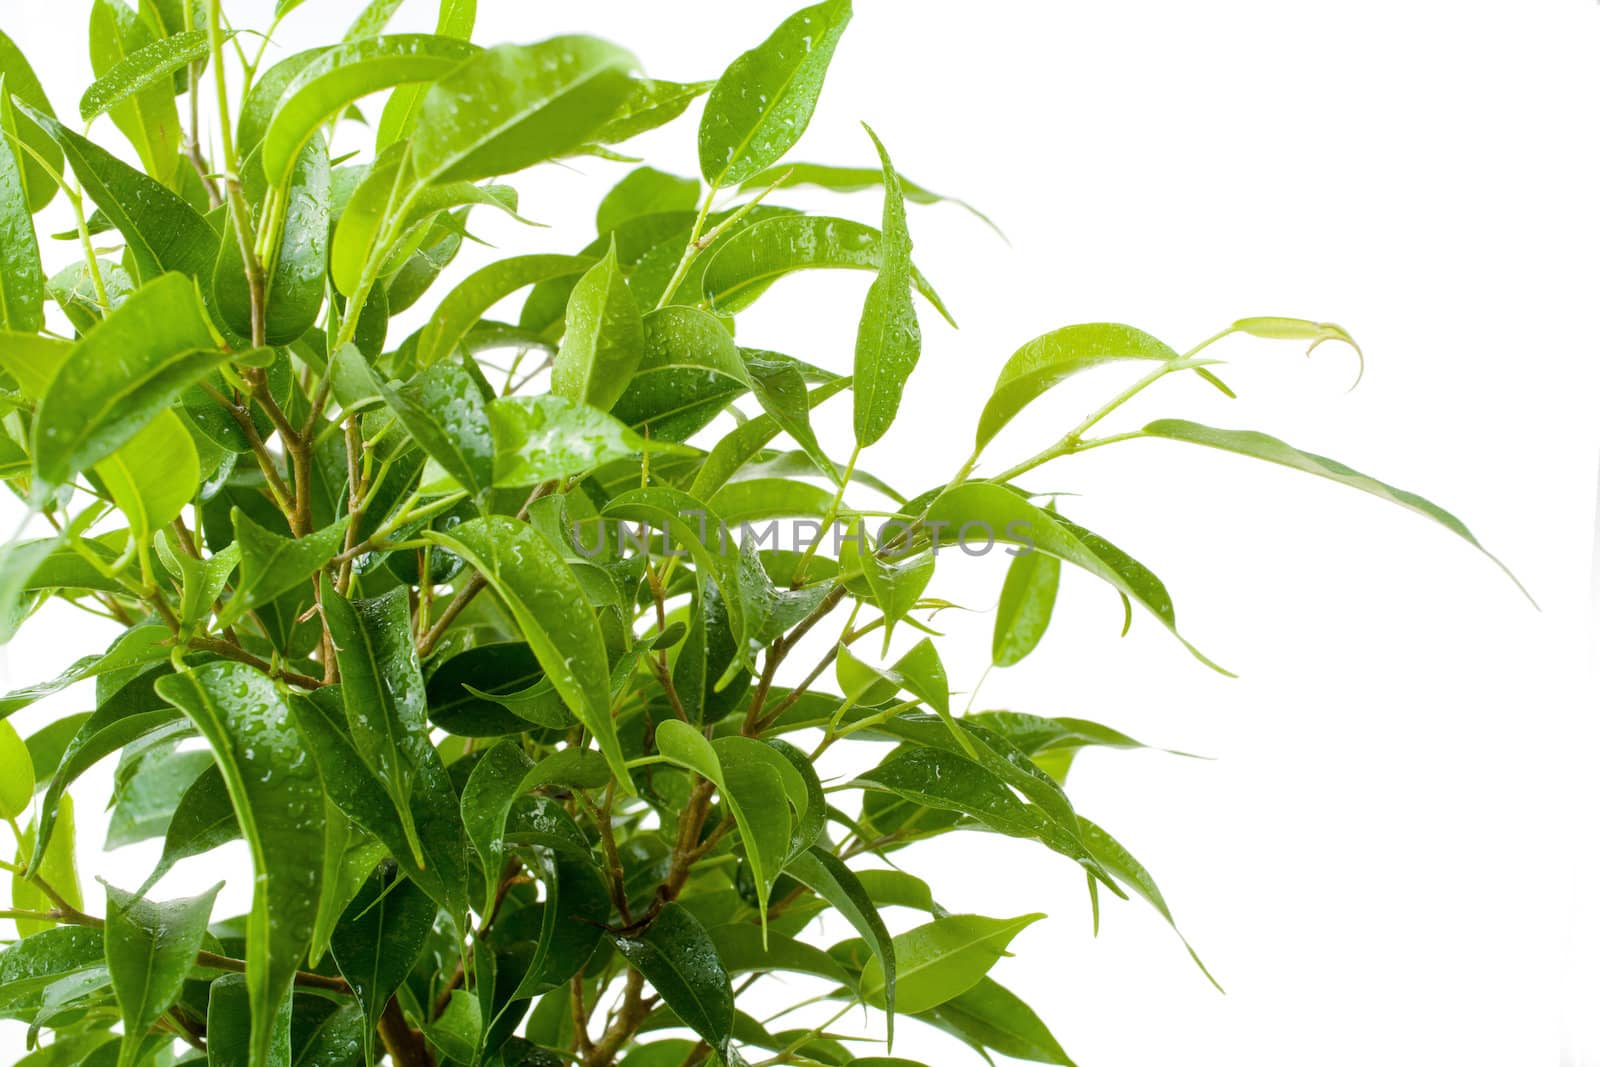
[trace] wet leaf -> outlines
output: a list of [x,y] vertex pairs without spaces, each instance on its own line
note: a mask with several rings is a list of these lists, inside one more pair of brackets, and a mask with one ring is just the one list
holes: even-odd
[[854,362],[855,432],[858,446],[865,447],[879,441],[895,418],[905,384],[921,355],[921,334],[911,296],[911,244],[898,176],[880,139],[867,127],[883,166],[884,202],[879,271],[867,294],[858,327]]
[[387,1003],[419,961],[437,914],[437,904],[413,882],[400,876],[392,869],[381,865],[346,908],[343,918],[334,930],[330,946],[339,971],[355,991],[365,1019],[361,1037],[371,1063],[379,1048],[376,1042],[377,1021]]
[[665,442],[651,442],[611,416],[595,408],[551,394],[496,399],[490,403],[488,412],[494,451],[494,484],[496,488],[516,488],[530,486],[553,479],[575,476],[612,462],[650,451],[679,455],[690,450]]
[[852,13],[850,0],[826,0],[791,14],[764,42],[734,60],[709,94],[699,133],[699,158],[703,176],[715,188],[735,185],[775,162],[797,141],[810,121],[836,46]]
[[[183,135],[175,99],[175,86],[171,78],[160,78],[109,109],[112,120],[135,149],[147,173],[163,184],[170,183],[177,172]],[[94,0],[88,23],[88,42],[91,64],[97,79],[108,79],[122,65],[157,42],[149,27],[120,0]]]
[[734,1000],[729,978],[706,931],[685,908],[669,902],[646,928],[637,934],[613,937],[618,949],[632,967],[642,973],[676,1015],[719,1054],[725,1054],[732,1035],[734,1020]]
[[269,856],[320,854],[324,829],[323,792],[312,750],[271,681],[254,669],[238,663],[216,662],[164,677],[156,683],[158,692],[186,713],[210,743],[251,853],[255,880],[251,910],[246,929],[250,1016],[249,1048],[252,1062],[267,1062],[279,1009],[287,1007],[295,971],[310,942],[318,902],[321,868],[315,863],[287,865],[270,861]]
[[472,327],[491,306],[522,288],[555,278],[578,274],[590,268],[592,261],[586,257],[536,254],[504,259],[481,269],[464,280],[442,300],[418,340],[417,361],[420,366],[426,367],[450,355]]
[[586,272],[571,291],[566,314],[566,329],[552,368],[551,390],[554,394],[607,412],[624,393],[645,352],[645,333],[639,309],[623,277],[613,242],[605,257]]
[[209,55],[209,34],[203,30],[181,31],[158,38],[122,58],[95,81],[83,95],[79,104],[80,117],[87,123],[147,89],[163,87],[174,74],[193,62],[204,59]]
[[[177,999],[203,941],[216,896],[221,887],[221,882],[198,896],[157,903],[107,885],[105,946],[111,981],[122,1012],[125,1035],[143,1037]],[[138,1045],[125,1040],[120,1063],[133,1064]]]
[[6,76],[0,68],[0,328],[27,333],[37,332],[44,327],[43,303],[45,283],[37,239],[31,215],[25,158],[12,143],[11,137],[17,135],[18,127],[8,95]]

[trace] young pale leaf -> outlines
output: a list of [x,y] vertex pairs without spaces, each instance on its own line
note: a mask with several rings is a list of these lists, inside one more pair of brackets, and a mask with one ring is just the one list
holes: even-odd
[[885,193],[879,270],[867,294],[858,327],[854,361],[854,428],[858,446],[865,447],[879,440],[893,422],[906,383],[921,354],[921,333],[911,295],[911,243],[898,176],[886,151],[876,134],[867,127],[882,164]]
[[424,96],[411,151],[421,181],[470,180],[512,173],[570,151],[592,138],[626,99],[632,85],[627,73],[638,63],[625,49],[589,36],[563,36],[526,46],[504,45],[484,51],[435,83]]
[[542,254],[535,254],[500,260],[470,275],[444,298],[419,335],[417,350],[417,364],[426,367],[450,355],[472,327],[491,306],[520,289],[553,279],[577,274],[590,269],[594,262],[589,257]]
[[1013,558],[1001,589],[992,642],[992,661],[996,666],[1007,667],[1018,663],[1036,648],[1048,627],[1057,597],[1060,575],[1060,559],[1043,552],[1021,552]]
[[566,330],[551,371],[551,390],[554,394],[607,412],[625,391],[645,352],[644,328],[640,311],[619,268],[614,241],[603,259],[584,274],[573,289],[567,305]]
[[376,1058],[376,1025],[385,1005],[417,963],[437,916],[437,904],[417,885],[381,864],[350,903],[331,937],[331,949],[339,971],[355,991],[365,1018],[362,1034],[369,1062]]
[[[375,135],[375,151],[380,153],[389,146],[409,138],[414,130],[419,116],[421,101],[426,90],[426,86],[412,84],[395,87],[385,105]],[[477,0],[440,0],[435,36],[459,38],[464,41],[469,41],[476,21]]]
[[122,234],[140,282],[148,283],[168,269],[197,277],[209,276],[217,256],[220,238],[215,230],[176,193],[69,129],[43,111],[19,104],[20,109],[50,136],[64,154],[85,192]]
[[36,234],[31,216],[25,161],[12,140],[18,131],[9,97],[6,75],[0,70],[0,328],[33,334],[44,327],[43,306],[45,283]]
[[607,463],[651,451],[660,454],[689,454],[692,450],[667,442],[654,442],[642,437],[617,419],[593,407],[552,394],[529,397],[504,397],[490,402],[488,414],[494,449],[494,487],[499,488],[522,488],[553,479],[570,477],[595,469]]
[[296,162],[303,148],[325,124],[337,117],[358,99],[383,89],[414,82],[435,82],[480,50],[459,39],[426,35],[406,34],[364,38],[330,49],[312,59],[286,85],[260,144],[261,162],[268,184],[277,189],[288,185]]
[[[940,918],[894,938],[897,965],[896,994],[899,1009],[913,1014],[929,1010],[971,989],[1005,953],[1010,941],[1022,930],[1045,916],[1037,913],[1010,919],[996,919],[973,915],[953,915]],[[884,983],[881,965],[875,957],[862,972],[860,996],[870,1004],[882,1007]]]
[[491,516],[466,522],[447,533],[429,530],[423,535],[464,558],[502,598],[546,674],[573,714],[594,736],[625,793],[633,791],[611,711],[608,661],[600,625],[576,578],[555,545],[531,525],[503,517]]
[[83,95],[79,104],[80,116],[86,124],[128,99],[153,87],[158,87],[189,64],[207,57],[209,53],[209,36],[205,30],[187,30],[156,39],[120,60],[96,80]]
[[1506,573],[1531,602],[1531,596],[1505,565],[1481,545],[1467,527],[1454,515],[1417,494],[1388,485],[1361,473],[1335,460],[1295,448],[1278,439],[1259,432],[1220,429],[1182,420],[1168,419],[1150,423],[1141,431],[1144,435],[1205,446],[1274,463],[1340,483],[1392,502],[1438,523],[1482,552]]
[[9,722],[0,720],[0,819],[15,820],[25,814],[34,791],[35,772],[29,749]]
[[[48,912],[58,904],[23,874],[24,867],[51,886],[59,896],[74,908],[82,909],[84,901],[76,863],[76,833],[74,804],[70,794],[62,794],[53,832],[46,843],[40,844],[37,823],[29,823],[18,841],[11,887],[11,907],[25,911]],[[13,920],[19,935],[26,938],[55,926],[54,920],[20,917]]]
[[[169,78],[154,80],[146,87],[110,109],[112,120],[136,150],[147,174],[163,184],[172,183],[178,171],[183,135],[175,99],[175,83]],[[110,78],[120,65],[156,42],[148,26],[120,0],[95,0],[89,16],[88,43],[91,64],[97,78]]]
[[251,667],[231,662],[213,662],[157,680],[157,692],[188,715],[210,743],[251,853],[255,878],[252,905],[246,928],[251,1062],[268,1063],[280,1008],[287,1007],[296,969],[309,944],[319,899],[321,869],[315,862],[284,864],[277,859],[285,855],[320,856],[324,831],[323,790],[310,746],[271,680]]
[[145,285],[74,347],[41,400],[33,429],[36,478],[47,487],[65,484],[76,474],[105,459],[176,402],[185,389],[229,358],[217,350],[193,280],[172,274]]
[[[782,214],[767,218],[732,234],[714,246],[716,251],[705,267],[702,282],[703,297],[718,313],[731,314],[748,307],[778,279],[797,270],[814,269],[878,270],[883,259],[883,238],[879,231],[865,224],[842,218]],[[953,326],[953,320],[925,278],[913,267],[910,280],[920,294]]]
[[1175,362],[1180,356],[1163,342],[1133,327],[1112,323],[1095,323],[1069,326],[1047,333],[1024,344],[1007,360],[981,416],[976,435],[976,448],[981,450],[1011,419],[1032,401],[1067,378],[1089,369],[1117,361],[1134,360]]
[[148,544],[153,534],[178,517],[183,507],[193,499],[200,486],[200,466],[195,441],[179,417],[172,410],[161,410],[143,429],[95,467],[95,472],[126,519],[135,539]]
[[[62,150],[53,137],[30,117],[31,113],[18,117],[16,135],[32,152],[16,151],[22,164],[29,211],[38,213],[52,200],[57,191],[57,185],[50,175],[52,171],[59,173],[62,165]],[[0,77],[4,78],[6,91],[17,102],[53,119],[55,114],[31,65],[12,39],[0,30]]]
[[895,1015],[898,1004],[898,967],[896,947],[878,911],[875,901],[857,876],[836,856],[819,847],[814,847],[790,860],[786,873],[805,885],[836,909],[854,927],[874,953],[878,1005],[886,1011],[888,1044],[892,1049]]
[[1172,601],[1163,583],[1143,565],[1097,535],[1029,503],[1013,489],[994,483],[969,482],[942,493],[929,509],[928,522],[942,522],[949,529],[977,528],[988,538],[1020,545],[1024,551],[1043,551],[1101,578],[1124,596],[1146,608],[1201,662],[1222,674],[1230,673],[1211,661],[1178,633]]
[[733,61],[710,92],[699,131],[699,159],[704,178],[715,188],[735,185],[777,161],[801,137],[811,118],[833,53],[853,11],[849,0],[826,0],[791,14],[765,41]]
[[984,1048],[1015,1058],[1070,1067],[1074,1065],[1045,1024],[1029,1006],[1004,986],[986,976],[972,988],[934,1008],[929,1020],[978,1048]]
[[734,1000],[728,974],[718,957],[715,946],[700,923],[681,904],[667,903],[648,926],[640,933],[613,937],[618,950],[628,962],[646,978],[676,1015],[720,1055],[726,1057],[734,1026]]
[[[106,959],[113,988],[122,1012],[125,1035],[142,1038],[179,995],[203,941],[217,892],[222,888],[220,883],[198,896],[158,904],[108,885],[105,936]],[[124,1041],[118,1065],[134,1064],[139,1046],[136,1041]]]
[[357,41],[381,34],[404,0],[369,0],[347,30],[344,39],[346,43]]
[[1260,338],[1311,341],[1306,353],[1310,355],[1319,346],[1328,341],[1339,341],[1353,349],[1358,358],[1358,373],[1352,389],[1359,383],[1364,373],[1364,355],[1360,347],[1345,329],[1332,323],[1320,323],[1302,319],[1279,317],[1253,317],[1236,321],[1230,329]]

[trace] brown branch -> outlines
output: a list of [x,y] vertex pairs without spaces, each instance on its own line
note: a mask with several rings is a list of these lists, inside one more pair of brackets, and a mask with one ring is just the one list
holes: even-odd
[[622,1003],[616,1015],[600,1039],[582,1058],[580,1067],[611,1067],[623,1046],[630,1040],[649,1012],[650,1004],[643,995],[644,976],[638,971],[630,970],[627,977]]
[[[343,978],[302,971],[297,971],[293,983],[299,988],[320,990],[354,997],[354,990]],[[246,961],[201,950],[197,955],[195,962],[197,966],[236,973],[246,973],[247,965]]]
[[220,639],[200,636],[190,639],[188,646],[194,649],[211,652],[228,659],[247,664],[267,674],[304,689],[315,689],[323,687],[325,682],[300,673],[278,667],[234,644]]
[[386,1005],[377,1025],[378,1034],[396,1067],[434,1067],[435,1061],[422,1034],[410,1027],[397,1000],[392,996]]

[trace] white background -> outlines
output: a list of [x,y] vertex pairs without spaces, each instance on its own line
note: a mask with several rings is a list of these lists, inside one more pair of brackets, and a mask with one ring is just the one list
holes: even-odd
[[[1588,0],[1428,0],[900,3],[861,0],[797,159],[873,166],[858,120],[871,121],[907,176],[991,212],[1011,246],[955,207],[911,208],[917,258],[963,325],[954,333],[924,313],[926,348],[899,427],[862,462],[909,490],[943,481],[965,455],[977,412],[1003,359],[1027,338],[1073,321],[1128,321],[1184,348],[1238,317],[1271,313],[1338,321],[1365,344],[1369,373],[1353,394],[1350,353],[1328,344],[1308,363],[1293,344],[1233,339],[1216,348],[1239,401],[1175,380],[1130,406],[1111,430],[1169,415],[1267,431],[1442,502],[1518,573],[1543,607],[1536,613],[1492,564],[1426,520],[1326,482],[1179,444],[1140,441],[1064,461],[1028,484],[1077,493],[1063,509],[1151,565],[1169,583],[1188,637],[1241,678],[1210,673],[1146,618],[1123,640],[1115,595],[1069,574],[1054,628],[1032,660],[988,679],[978,705],[1095,718],[1154,743],[1215,756],[1213,763],[1146,753],[1088,752],[1072,776],[1073,799],[1153,868],[1186,931],[1229,993],[1217,995],[1148,908],[1108,900],[1099,939],[1092,939],[1081,873],[1038,848],[971,833],[901,855],[949,908],[1000,915],[1049,910],[994,973],[1031,1000],[1084,1067],[1158,1064],[1600,1064],[1593,698],[1588,628],[1596,456],[1597,154],[1600,6]],[[479,41],[526,40],[582,29],[633,47],[653,75],[684,80],[711,77],[788,13],[788,3],[598,2],[560,6],[501,0],[481,4]],[[745,340],[845,370],[865,277],[787,280],[740,324]],[[70,115],[87,80],[86,0],[4,1],[0,23],[33,58],[58,111]],[[524,180],[523,212],[556,228],[500,231],[507,251],[572,251],[591,237],[593,203],[625,167],[585,161]],[[94,621],[54,608],[3,651],[7,686],[34,682],[105,641]],[[1123,383],[1115,373],[1063,387],[997,441],[992,471],[1046,443]],[[133,886],[154,861],[150,845],[97,855],[108,769],[78,787],[84,873]],[[948,656],[954,685],[970,689],[987,657],[990,617],[950,612],[939,620],[971,654]],[[947,562],[933,591],[978,610],[993,608],[999,567]],[[162,888],[176,895],[228,872],[227,906],[247,901],[247,861],[227,851],[178,871]],[[286,47],[344,29],[356,4],[313,0],[284,25]],[[692,174],[694,112],[638,146],[658,166]],[[951,1065],[977,1060],[908,1026],[897,1052]],[[877,195],[788,198],[876,220]],[[17,716],[24,733],[89,698],[73,692]],[[237,21],[262,25],[267,0],[227,5]],[[430,4],[416,2],[396,26],[427,28]],[[21,1027],[5,1024],[0,1048],[18,1053]],[[846,441],[845,406],[821,421]]]

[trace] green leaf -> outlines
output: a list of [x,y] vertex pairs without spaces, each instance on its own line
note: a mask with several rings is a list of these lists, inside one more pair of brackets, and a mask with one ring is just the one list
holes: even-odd
[[440,363],[426,369],[415,380],[397,388],[373,379],[397,420],[416,441],[463,489],[477,496],[494,481],[495,450],[491,432],[488,403],[477,380],[467,369],[454,363]]
[[[420,106],[426,87],[419,85],[402,85],[394,89],[384,107],[375,136],[375,151],[380,153],[389,146],[409,138],[414,130],[418,119]],[[469,40],[476,20],[477,0],[441,0],[435,32],[437,36],[458,38],[464,41]]]
[[1080,816],[1079,820],[1085,842],[1098,862],[1119,881],[1151,904],[1179,936],[1189,954],[1204,975],[1218,990],[1222,989],[1178,928],[1159,888],[1147,869],[1115,839],[1103,829],[1088,819]]
[[729,738],[714,746],[699,730],[673,718],[658,725],[655,744],[663,757],[713,782],[737,824],[754,880],[764,932],[771,890],[788,856],[792,825],[783,774],[770,760],[782,761],[775,751],[755,741],[755,748],[737,743],[748,739]]
[[[300,337],[315,324],[323,305],[328,258],[331,182],[327,143],[315,134],[303,146],[293,166],[273,238],[276,253],[265,262],[264,340],[267,345],[286,345]],[[230,217],[212,278],[216,309],[234,331],[245,337],[252,336],[252,300],[239,240]]]
[[[220,882],[200,895],[157,904],[107,884],[105,947],[112,985],[122,1012],[125,1036],[142,1039],[176,1000],[200,950],[217,892],[222,888]],[[124,1040],[118,1064],[133,1064],[139,1047],[135,1041]]]
[[[896,996],[900,1011],[919,1013],[936,1007],[972,988],[1004,954],[1011,940],[1022,930],[1045,916],[1037,913],[1010,919],[997,919],[974,915],[956,915],[941,917],[894,938],[897,965]],[[875,1006],[883,1006],[883,971],[876,957],[863,970],[860,989],[862,998]]]
[[501,260],[482,268],[465,279],[443,299],[419,335],[417,350],[417,364],[426,367],[450,355],[472,327],[491,306],[520,289],[552,279],[580,273],[590,268],[593,261],[586,257],[544,254],[535,254]]
[[0,720],[0,819],[16,820],[26,813],[32,797],[36,780],[33,763],[27,746],[9,722]]
[[1339,341],[1349,346],[1357,354],[1359,367],[1357,377],[1351,388],[1359,383],[1364,373],[1364,354],[1351,335],[1341,327],[1331,323],[1320,323],[1302,319],[1281,317],[1253,317],[1235,321],[1230,330],[1261,338],[1311,341],[1306,353],[1310,355],[1319,346],[1328,341]]
[[447,534],[429,530],[423,535],[459,555],[475,568],[502,599],[551,682],[579,722],[593,734],[625,793],[633,791],[611,711],[608,661],[599,624],[580,586],[556,547],[532,526],[502,517],[490,516],[464,523]]
[[1144,607],[1200,661],[1220,673],[1232,675],[1207,658],[1178,633],[1172,602],[1164,584],[1147,568],[1096,534],[1035,506],[1008,487],[993,483],[969,482],[942,493],[929,509],[927,520],[959,531],[972,522],[988,537],[1021,546],[1024,551],[1042,551],[1082,569],[1103,580],[1129,600]]
[[1007,782],[991,768],[959,752],[936,748],[901,747],[873,769],[856,776],[855,785],[890,792],[912,803],[968,816],[990,830],[1014,837],[1037,840],[1046,846],[1081,863],[1089,863],[1092,854],[1075,828],[1076,818],[1069,825],[1020,800]]
[[700,198],[700,183],[695,179],[679,177],[648,166],[641,166],[628,174],[602,198],[596,212],[596,228],[598,233],[605,234],[627,221],[653,213],[694,211]]
[[879,554],[887,546],[871,544],[864,522],[858,521],[851,532],[852,536],[842,542],[839,557],[840,569],[846,573],[858,568],[864,578],[872,599],[883,612],[886,621],[883,645],[886,654],[895,624],[906,617],[919,601],[934,573],[936,557],[932,551],[911,555],[901,552],[896,559],[884,559]]
[[751,388],[750,375],[728,330],[710,314],[688,306],[669,306],[649,312],[643,319],[643,354],[632,374],[632,380],[610,408],[615,416],[636,429],[647,431],[650,438],[683,441],[709,423],[728,403]]
[[437,904],[415,883],[380,865],[347,908],[333,933],[330,946],[339,971],[356,992],[365,1020],[361,1035],[369,1063],[375,1060],[378,1049],[375,1040],[377,1022],[391,996],[396,992],[420,959],[437,915]]
[[[786,189],[808,185],[843,193],[849,193],[882,188],[884,174],[880,168],[848,167],[809,163],[793,163],[776,166],[745,179],[739,184],[742,191],[762,190],[780,182]],[[972,214],[999,234],[1000,230],[989,217],[966,201],[940,195],[896,172],[904,200],[908,202],[926,205],[944,202],[955,204]]]
[[[202,750],[173,751],[164,741],[153,745],[130,764],[126,759],[117,772],[119,785],[103,848],[108,851],[142,841],[165,838],[179,804],[200,775],[215,767],[210,752]],[[152,737],[164,737],[168,731],[161,731]],[[124,767],[131,767],[131,773],[124,777]]]
[[699,158],[703,176],[715,188],[735,185],[778,160],[802,135],[812,116],[832,54],[852,14],[850,0],[826,0],[791,14],[764,42],[739,56],[725,71],[709,95],[699,131]]
[[208,32],[197,29],[178,32],[159,38],[127,55],[106,71],[85,92],[79,102],[80,117],[86,124],[125,101],[148,89],[165,86],[174,74],[193,62],[205,59],[209,53]]
[[643,931],[626,936],[613,935],[617,948],[627,961],[645,977],[682,1022],[697,1033],[717,1053],[726,1057],[734,1023],[734,1001],[728,974],[718,958],[715,946],[694,916],[677,903],[667,903]]
[[719,957],[730,976],[748,972],[783,971],[812,975],[843,984],[850,984],[851,980],[845,971],[827,952],[798,940],[776,933],[767,933],[765,945],[761,931],[755,926],[740,923],[719,926],[707,931]]
[[[247,975],[223,974],[210,984],[207,999],[206,1034],[208,1067],[291,1067],[292,998],[284,997],[273,1016],[260,1025]],[[265,1045],[257,1045],[257,1035],[265,1032]]]
[[[785,215],[766,218],[721,240],[705,268],[701,286],[704,299],[720,314],[733,314],[749,306],[777,280],[798,270],[813,269],[879,270],[883,257],[883,240],[879,231],[865,224],[837,217]],[[921,273],[912,268],[911,283],[945,319],[955,325],[945,307]]]
[[0,1014],[9,1019],[27,1020],[33,1016],[43,989],[55,981],[104,964],[104,948],[101,930],[89,927],[69,926],[47,926],[43,931],[23,936],[0,953]]
[[1163,342],[1136,328],[1114,323],[1092,323],[1065,327],[1042,335],[1024,344],[1007,360],[981,416],[976,435],[976,449],[981,450],[1011,419],[1032,401],[1066,379],[1080,372],[1115,362],[1133,360],[1176,362],[1180,356]]
[[600,144],[616,144],[666,124],[680,116],[694,100],[711,89],[715,82],[678,83],[656,79],[639,78],[630,80],[630,86],[624,99],[604,125],[593,134],[592,140]]
[[691,450],[666,442],[650,442],[613,417],[593,407],[552,394],[529,397],[504,397],[489,402],[488,414],[494,449],[494,487],[518,488],[584,473],[616,460],[625,459],[649,451],[668,454],[685,454]]
[[[747,421],[734,429],[718,442],[702,462],[690,490],[691,497],[706,499],[714,494],[784,428],[782,421],[769,413]],[[849,387],[852,379],[841,377],[830,380],[811,390],[806,399],[807,407],[812,408]]]
[[[170,78],[152,80],[149,86],[110,109],[112,121],[133,146],[148,174],[163,185],[174,181],[181,158],[182,131],[175,99],[175,86]],[[95,0],[89,18],[88,41],[91,64],[97,78],[108,78],[124,62],[156,41],[146,24],[120,0]]]
[[[39,212],[53,199],[57,191],[57,186],[49,171],[60,172],[62,164],[61,147],[28,114],[18,117],[16,132],[21,142],[40,155],[37,161],[27,152],[18,153],[22,166],[29,210],[33,213]],[[5,88],[16,101],[53,119],[55,114],[36,75],[25,56],[10,37],[0,30],[0,75],[4,78]]]
[[6,74],[0,66],[0,328],[33,334],[43,328],[44,274],[30,209],[26,162],[10,139],[19,132],[7,92]]
[[889,1046],[893,1043],[895,1013],[899,1006],[897,949],[879,913],[873,898],[857,876],[839,858],[818,846],[790,859],[786,873],[808,887],[843,915],[871,948],[879,1006],[887,1012],[887,1035]]
[[199,459],[194,440],[179,417],[172,410],[162,410],[128,441],[95,467],[95,471],[126,520],[135,539],[147,544],[155,532],[170,523],[193,498],[200,486]]
[[322,591],[323,615],[336,650],[350,739],[368,767],[389,795],[419,866],[424,862],[409,802],[416,770],[409,757],[414,739],[426,736],[426,693],[411,630],[408,590],[401,588],[376,599],[349,601],[330,589]]
[[1506,573],[1531,602],[1531,596],[1505,565],[1483,547],[1465,525],[1451,513],[1416,494],[1381,482],[1332,459],[1298,449],[1274,437],[1253,431],[1218,429],[1187,421],[1168,419],[1150,423],[1141,431],[1143,435],[1200,445],[1274,463],[1331,480],[1389,501],[1438,523],[1482,552]]
[[381,34],[404,0],[370,0],[351,24],[344,37],[344,41],[348,43]]
[[1024,552],[1016,555],[1008,567],[997,608],[992,645],[992,661],[997,666],[1005,667],[1017,664],[1037,647],[1048,627],[1057,597],[1060,575],[1060,560],[1043,552]]
[[342,695],[337,687],[328,687],[292,701],[298,727],[310,739],[329,798],[356,823],[382,841],[403,871],[460,923],[468,910],[466,845],[458,800],[438,752],[425,737],[411,737],[407,757],[416,770],[409,803],[425,863],[417,864],[397,812],[383,785],[372,775],[348,738]]
[[324,51],[306,63],[285,87],[260,144],[262,166],[269,185],[276,189],[286,187],[303,148],[324,125],[338,117],[355,101],[377,91],[409,83],[437,81],[480,50],[460,39],[418,34],[403,34],[357,39]]
[[899,180],[884,146],[873,131],[867,128],[882,162],[885,193],[880,260],[877,276],[868,291],[858,327],[854,363],[855,431],[858,447],[869,446],[881,438],[893,421],[906,383],[920,356],[921,334],[910,292],[911,272],[911,244]]
[[217,350],[193,280],[174,274],[147,284],[73,347],[40,403],[32,431],[36,478],[47,487],[67,484],[76,474],[105,459],[145,428],[158,414],[171,408],[186,388],[229,358]]
[[529,45],[505,45],[484,51],[436,82],[424,96],[411,151],[421,181],[470,180],[514,172],[562,154],[589,140],[608,120],[627,96],[631,86],[628,72],[637,65],[634,56],[619,47],[591,37],[564,36]]
[[180,860],[202,854],[240,837],[242,833],[222,773],[212,764],[189,785],[178,802],[167,828],[160,859],[143,887],[146,891]]
[[623,277],[613,242],[604,258],[581,277],[572,292],[567,305],[566,330],[552,368],[551,391],[555,394],[608,412],[625,391],[645,352],[645,336],[640,311]]
[[[82,909],[84,901],[76,863],[76,836],[74,804],[70,794],[62,794],[50,839],[41,846],[39,842],[37,824],[30,821],[18,843],[16,866],[29,868],[74,908]],[[18,909],[43,912],[56,909],[57,903],[19,873],[14,873],[11,882],[11,906]],[[26,938],[54,926],[54,921],[18,918],[13,921],[20,936]]]
[[1016,995],[990,978],[984,977],[972,988],[934,1008],[930,1019],[976,1047],[988,1049],[1013,1058],[1072,1067],[1073,1063],[1036,1013]]
[[65,748],[40,805],[39,838],[48,845],[52,837],[59,806],[67,788],[100,759],[151,732],[169,725],[180,716],[153,690],[155,678],[163,669],[157,668],[142,673],[110,695],[83,724]]
[[177,194],[66,127],[42,111],[19,105],[24,113],[53,139],[64,153],[83,189],[123,236],[140,282],[149,283],[168,269],[196,277],[209,277],[218,252],[219,238],[215,230]]
[[476,995],[463,989],[451,990],[444,1012],[425,1026],[424,1032],[429,1042],[450,1060],[466,1063],[475,1060],[483,1034],[482,1010]]
[[246,928],[251,1062],[267,1062],[279,1010],[290,998],[294,974],[310,942],[319,896],[321,869],[317,863],[283,864],[267,858],[289,855],[320,856],[324,831],[323,794],[314,753],[270,679],[252,668],[236,663],[217,661],[159,679],[156,691],[187,714],[211,745],[251,854],[255,878],[252,905]]
[[126,630],[116,638],[105,653],[83,657],[51,680],[15,690],[0,697],[0,720],[34,702],[80,681],[167,659],[172,651],[167,643],[171,632],[160,623],[149,623]]
[[301,538],[287,538],[259,525],[236,507],[230,511],[235,541],[240,547],[239,580],[221,618],[223,625],[231,624],[249,611],[274,601],[306,583],[324,567],[343,546],[349,516],[342,516],[331,525]]

